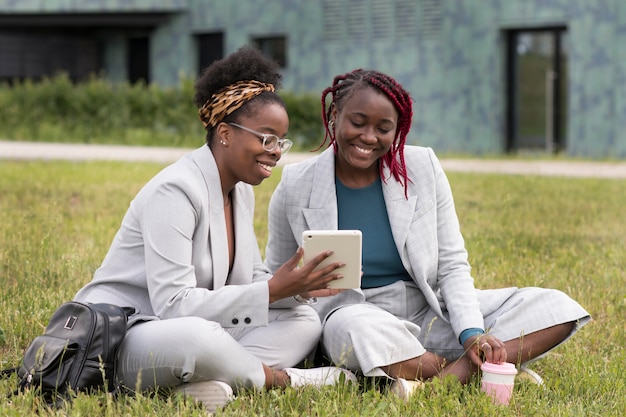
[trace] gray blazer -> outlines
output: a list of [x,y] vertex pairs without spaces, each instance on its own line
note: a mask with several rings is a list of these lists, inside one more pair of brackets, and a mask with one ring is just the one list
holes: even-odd
[[186,316],[196,316],[218,322],[224,327],[267,326],[269,295],[267,281],[271,275],[261,258],[253,227],[254,195],[251,185],[238,183],[232,193],[236,248],[233,267],[229,273],[227,236],[219,174],[215,160],[209,148],[205,145],[185,156],[159,173],[142,188],[131,203],[106,257],[92,280],[76,294],[75,300],[87,302],[102,302],[134,307],[138,313],[130,319],[129,325],[138,320],[162,319]]
[[[405,149],[405,158],[409,177],[408,194],[406,199],[403,185],[391,177],[388,170],[384,173],[383,192],[393,236],[404,267],[422,292],[432,310],[441,318],[450,322],[457,337],[466,328],[484,328],[484,321],[479,306],[464,243],[455,209],[450,185],[442,168],[432,149],[408,145]],[[273,272],[287,260],[301,243],[301,232],[311,229],[337,229],[337,205],[335,185],[334,149],[330,147],[318,156],[296,164],[291,164],[284,167],[282,178],[272,197],[269,208],[269,233],[266,251],[266,263]],[[333,310],[342,305],[365,301],[361,290],[347,290],[334,297],[322,298],[316,308],[323,319]]]

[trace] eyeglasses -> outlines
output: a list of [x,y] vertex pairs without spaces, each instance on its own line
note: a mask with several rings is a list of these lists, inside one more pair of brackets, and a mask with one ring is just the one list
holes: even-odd
[[236,123],[228,122],[227,124],[231,125],[246,131],[255,135],[262,140],[262,145],[265,150],[270,152],[275,150],[278,146],[282,154],[287,153],[292,146],[293,142],[287,138],[281,139],[276,135],[259,132]]

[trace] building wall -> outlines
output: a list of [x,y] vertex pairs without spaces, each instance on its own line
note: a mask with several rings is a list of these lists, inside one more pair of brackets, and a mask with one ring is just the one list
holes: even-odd
[[113,12],[128,12],[151,11],[158,10],[163,11],[167,10],[174,11],[184,10],[187,6],[188,0],[0,0],[0,13],[75,13],[90,12],[94,13]]
[[[568,46],[567,125],[566,153],[573,156],[626,158],[626,60],[626,2],[619,0],[237,0],[0,0],[0,15],[10,13],[92,12],[97,13],[116,12],[137,13],[155,11],[169,13],[166,21],[151,31],[151,80],[162,85],[176,85],[181,76],[196,77],[198,64],[195,34],[224,32],[224,51],[228,54],[249,41],[252,36],[288,35],[288,64],[284,71],[284,89],[297,92],[320,92],[331,83],[334,76],[359,67],[376,69],[394,75],[414,96],[414,120],[410,142],[436,147],[437,151],[479,154],[498,154],[504,151],[506,118],[505,30],[560,25],[567,27]],[[114,79],[124,79],[124,31],[112,29],[103,36],[106,72]]]

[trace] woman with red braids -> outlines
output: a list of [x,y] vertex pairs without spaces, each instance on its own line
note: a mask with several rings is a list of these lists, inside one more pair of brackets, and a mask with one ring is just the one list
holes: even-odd
[[412,118],[412,101],[408,92],[392,78],[379,72],[359,69],[335,78],[333,84],[322,93],[323,119],[330,147],[319,155],[302,162],[285,166],[281,180],[270,202],[268,243],[266,249],[266,264],[275,272],[299,247],[302,231],[317,229],[360,229],[363,236],[362,287],[321,299],[314,306],[323,321],[322,346],[331,362],[368,376],[385,376],[396,380],[391,388],[405,399],[423,380],[452,374],[465,384],[483,361],[498,363],[511,362],[520,365],[537,358],[567,339],[591,318],[577,302],[558,290],[538,288],[507,288],[484,291],[475,289],[449,183],[432,148],[405,145]]

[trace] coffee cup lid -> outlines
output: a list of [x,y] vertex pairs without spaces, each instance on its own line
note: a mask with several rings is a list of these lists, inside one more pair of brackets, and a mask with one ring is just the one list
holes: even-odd
[[494,363],[485,362],[481,365],[481,369],[485,372],[488,372],[496,374],[513,375],[517,374],[517,370],[514,364],[508,363],[507,362],[498,364]]

